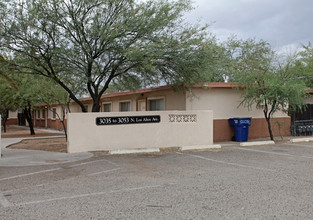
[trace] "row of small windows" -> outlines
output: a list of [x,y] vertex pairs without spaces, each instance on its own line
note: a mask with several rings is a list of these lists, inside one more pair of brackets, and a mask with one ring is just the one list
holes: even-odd
[[[148,100],[148,104],[150,112],[151,111],[160,111],[165,109],[164,106],[164,99],[150,99],[152,100]],[[120,102],[119,104],[119,108],[120,112],[124,112],[131,111],[131,104],[128,100],[127,102]],[[106,103],[104,104],[103,105],[103,112],[111,112],[112,110],[112,104],[110,103]]]
[[[164,100],[163,98],[161,99],[154,99],[148,100],[148,107],[149,111],[160,111],[165,110],[164,104]],[[124,102],[120,102],[119,105],[119,111],[122,112],[126,112],[131,111],[131,103],[130,101],[126,101]],[[102,111],[105,112],[112,112],[112,103],[104,103],[102,107],[103,107]],[[41,109],[43,110],[37,110],[37,117],[38,119],[42,118],[45,119],[46,117],[46,109]],[[56,108],[53,108],[51,109],[52,113],[52,118],[55,119],[56,119],[57,115]],[[86,104],[85,108],[88,112],[88,107]]]
[[[43,110],[37,110],[37,117],[38,119],[41,118],[45,119],[46,117],[46,109],[41,109]],[[56,108],[52,108],[52,115],[53,119],[56,119],[56,113],[57,115],[56,111]]]
[[45,118],[46,117],[45,110],[46,109],[41,109],[43,110],[37,110],[37,118]]

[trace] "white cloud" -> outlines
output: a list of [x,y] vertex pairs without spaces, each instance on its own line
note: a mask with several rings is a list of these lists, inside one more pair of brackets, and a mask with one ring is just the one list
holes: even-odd
[[313,41],[313,32],[312,25],[313,15],[312,11],[313,5],[313,1],[309,0],[222,0],[194,0],[196,8],[194,11],[186,15],[186,20],[192,23],[197,21],[199,18],[202,19],[202,23],[207,23],[212,24],[211,29],[221,40],[225,39],[232,34],[236,34],[238,37],[243,38],[255,37],[259,39],[267,40],[276,48],[288,47],[288,45],[298,45],[295,47],[300,47],[302,43],[306,43],[309,41]]

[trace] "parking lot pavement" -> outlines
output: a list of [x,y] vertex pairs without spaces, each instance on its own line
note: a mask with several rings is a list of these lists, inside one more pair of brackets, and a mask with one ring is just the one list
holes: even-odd
[[313,219],[313,147],[312,143],[296,143],[294,144],[281,144],[251,147],[241,147],[237,145],[228,145],[220,150],[196,152],[118,156],[105,156],[98,154],[87,160],[72,163],[41,166],[17,167],[0,167],[0,219],[150,219]]
[[[24,166],[45,165],[49,165],[56,164],[73,162],[87,159],[93,156],[93,154],[88,152],[79,153],[73,154],[54,152],[34,150],[12,149],[6,148],[13,144],[18,143],[28,138],[3,138],[1,141],[1,150],[2,156],[0,159],[0,167],[12,167],[14,166],[19,167]],[[34,139],[47,138],[56,138],[54,137],[38,137]],[[30,138],[33,139],[35,138]]]

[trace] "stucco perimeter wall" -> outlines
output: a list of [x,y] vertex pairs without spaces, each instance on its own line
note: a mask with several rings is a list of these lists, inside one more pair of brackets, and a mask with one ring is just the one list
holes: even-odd
[[[92,151],[101,151],[127,149],[152,148],[178,147],[185,146],[209,145],[213,144],[213,111],[151,111],[149,112],[125,112],[103,113],[72,113],[68,115],[68,152],[72,153]],[[114,117],[137,116],[157,116],[159,115],[161,119],[159,123],[131,124],[106,125],[96,126],[96,117]]]

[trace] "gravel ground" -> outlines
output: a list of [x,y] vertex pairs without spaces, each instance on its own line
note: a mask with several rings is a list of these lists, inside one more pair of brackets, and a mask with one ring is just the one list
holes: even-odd
[[[63,152],[63,153],[67,152],[67,146],[66,139],[64,138],[56,138],[50,139],[46,138],[48,139],[44,139],[24,140],[17,144],[15,144],[9,147],[11,149],[18,149],[39,150],[57,152]],[[4,138],[29,138],[48,137],[59,136],[63,134],[62,132],[56,130],[52,130],[42,129],[35,128],[35,135],[30,135],[30,132],[28,127],[22,126],[7,126],[7,132],[3,134],[3,127],[2,130],[1,137]]]
[[64,138],[48,138],[46,139],[40,139],[28,140],[24,140],[21,142],[10,146],[9,149],[22,149],[35,150],[39,150],[55,152],[61,152],[66,153],[67,151],[67,146],[66,139]]
[[43,137],[54,136],[58,136],[64,132],[56,130],[51,130],[35,128],[35,135],[30,135],[30,132],[28,127],[22,126],[7,126],[7,131],[5,134],[3,131],[3,127],[1,127],[1,137],[4,138],[15,138],[34,137]]

